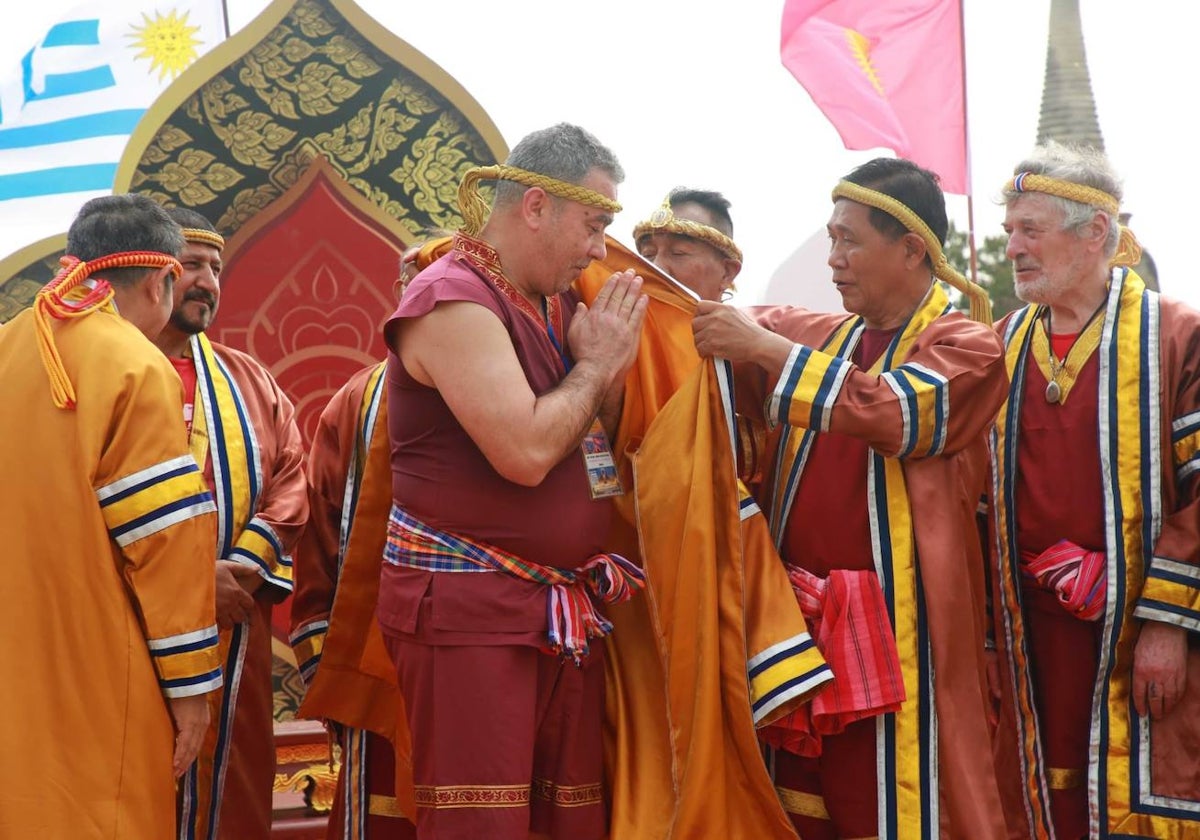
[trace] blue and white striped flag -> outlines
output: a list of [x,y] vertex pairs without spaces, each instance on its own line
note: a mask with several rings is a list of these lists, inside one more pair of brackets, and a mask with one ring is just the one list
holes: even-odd
[[[221,0],[97,0],[74,8],[25,53],[19,55],[0,84],[0,212],[10,219],[27,209],[46,208],[49,197],[71,195],[73,209],[88,198],[111,191],[118,162],[131,132],[154,99],[191,63],[225,38],[226,24]],[[62,231],[70,223],[70,214],[53,228]]]

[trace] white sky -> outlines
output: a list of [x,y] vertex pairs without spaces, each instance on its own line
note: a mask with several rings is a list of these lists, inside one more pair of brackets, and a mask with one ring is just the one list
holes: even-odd
[[[628,242],[631,229],[676,185],[721,190],[732,200],[736,239],[746,255],[737,302],[756,303],[777,267],[815,232],[822,229],[829,213],[829,189],[851,167],[880,153],[845,151],[832,127],[778,60],[781,0],[604,0],[600,3],[556,0],[442,0],[421,2],[358,0],[366,12],[441,65],[483,105],[511,146],[529,131],[563,120],[584,125],[617,153],[628,174],[619,196],[625,207],[610,232]],[[1196,99],[1189,58],[1200,18],[1200,8],[1191,2],[1081,0],[1090,72],[1106,148],[1126,183],[1125,209],[1133,213],[1131,226],[1157,262],[1164,291],[1200,307],[1200,284],[1191,277],[1185,249],[1192,235],[1189,199],[1200,194],[1200,173],[1185,163],[1193,149]],[[970,147],[977,237],[1000,233],[1002,214],[992,201],[1014,165],[1035,142],[1043,77],[1050,0],[965,0]],[[39,0],[0,28],[0,54],[11,66],[74,2],[70,0]],[[35,220],[6,211],[0,202],[0,257],[67,226],[71,218]],[[233,32],[267,6],[263,0],[226,0]],[[951,215],[965,228],[968,201],[951,196]],[[825,284],[828,270],[818,265],[797,282]],[[161,0],[160,12],[185,4]]]

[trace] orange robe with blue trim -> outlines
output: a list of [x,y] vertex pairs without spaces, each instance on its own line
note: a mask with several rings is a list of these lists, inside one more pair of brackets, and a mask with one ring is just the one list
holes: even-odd
[[175,828],[174,729],[164,697],[198,695],[221,686],[211,553],[216,523],[213,502],[185,440],[179,379],[163,355],[110,305],[79,319],[53,322],[54,339],[78,398],[75,410],[56,409],[36,344],[32,309],[0,327],[0,475],[0,515],[3,519],[4,605],[0,617],[0,837],[94,840],[169,838]]

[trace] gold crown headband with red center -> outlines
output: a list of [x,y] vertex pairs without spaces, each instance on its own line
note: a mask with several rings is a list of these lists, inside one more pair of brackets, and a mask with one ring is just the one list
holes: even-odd
[[732,239],[713,227],[699,222],[675,217],[668,195],[659,208],[654,211],[647,220],[635,226],[633,233],[635,243],[643,237],[659,232],[673,234],[701,240],[715,248],[727,258],[741,262],[743,258],[741,250]]

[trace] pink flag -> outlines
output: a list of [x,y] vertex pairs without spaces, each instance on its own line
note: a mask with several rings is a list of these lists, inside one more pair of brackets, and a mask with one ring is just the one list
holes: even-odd
[[939,174],[946,193],[968,194],[963,55],[960,0],[787,0],[782,17],[781,62],[802,84],[835,127],[847,149],[887,148]]

